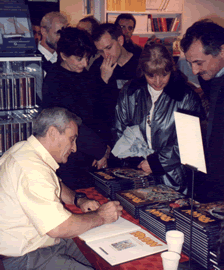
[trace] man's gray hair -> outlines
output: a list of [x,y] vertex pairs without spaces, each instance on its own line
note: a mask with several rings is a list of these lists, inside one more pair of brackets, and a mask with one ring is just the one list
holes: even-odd
[[34,121],[33,130],[33,135],[36,137],[45,137],[48,130],[50,126],[53,126],[57,128],[57,129],[60,133],[64,133],[67,126],[71,121],[74,121],[78,126],[81,125],[82,121],[78,116],[64,108],[56,107],[51,108],[43,109],[39,114]]
[[53,11],[54,12],[47,13],[42,19],[40,23],[40,26],[45,28],[48,32],[51,29],[53,21],[56,18],[58,18],[61,24],[67,25],[68,24],[68,20],[66,16],[59,12]]

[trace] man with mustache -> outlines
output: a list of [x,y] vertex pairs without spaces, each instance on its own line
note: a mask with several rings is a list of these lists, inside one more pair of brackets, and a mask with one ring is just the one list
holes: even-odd
[[198,188],[198,198],[202,201],[212,201],[223,200],[224,196],[224,114],[224,28],[209,20],[202,20],[195,23],[187,29],[186,33],[181,41],[182,50],[184,51],[187,62],[191,65],[193,73],[198,76],[202,89],[209,97],[210,103],[206,139],[206,147],[207,167],[208,173],[203,182],[200,188]]

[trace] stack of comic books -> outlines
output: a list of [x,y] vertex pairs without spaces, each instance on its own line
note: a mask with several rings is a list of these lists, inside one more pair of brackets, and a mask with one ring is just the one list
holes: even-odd
[[[214,256],[212,256],[212,251],[216,249],[217,245],[217,241],[219,238],[221,221],[216,213],[218,204],[217,203],[216,207],[214,203],[210,204],[200,204],[196,207],[195,205],[193,208],[192,231],[192,236],[191,255],[192,259],[196,261],[201,265],[207,269],[214,269],[214,264],[211,260],[212,257],[214,262]],[[191,207],[184,207],[186,208],[174,209],[174,214],[176,221],[176,229],[184,233],[184,238],[183,251],[189,256],[190,246],[190,231],[191,211]],[[213,204],[213,209],[211,208]]]
[[139,210],[139,220],[140,224],[149,230],[161,239],[161,240],[166,241],[166,232],[170,230],[174,230],[176,229],[175,218],[172,212],[172,208],[169,205],[169,203],[158,203],[154,205],[149,205]]
[[129,168],[107,168],[102,170],[94,171],[90,171],[90,174],[94,177],[95,181],[95,185],[100,191],[102,193],[113,200],[116,199],[116,192],[124,190],[142,188],[146,188],[155,183],[153,178],[142,171]]
[[224,268],[223,258],[221,263],[220,260],[219,262],[217,255],[217,251],[215,250],[213,250],[209,252],[209,260],[212,265],[212,269],[217,270],[223,270]]
[[[190,206],[190,199],[186,197],[182,198],[180,198],[171,202],[160,202],[149,205],[139,210],[139,218],[140,224],[147,228],[148,229],[157,236],[164,241],[166,241],[166,232],[170,230],[176,230],[176,225],[174,213],[174,209]],[[199,202],[194,201],[194,205],[195,204]]]
[[181,198],[184,198],[184,195],[183,195],[169,187],[164,185],[151,185],[150,187],[137,189],[128,190],[117,192],[116,197],[120,202],[126,211],[136,218],[139,218],[139,210],[148,205],[152,205],[158,203],[160,203],[171,202]]

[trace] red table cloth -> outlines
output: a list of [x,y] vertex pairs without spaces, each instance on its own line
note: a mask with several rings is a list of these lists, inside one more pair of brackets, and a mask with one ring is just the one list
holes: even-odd
[[[98,270],[105,270],[109,269],[118,270],[144,270],[148,269],[153,270],[162,270],[163,268],[162,264],[161,253],[156,254],[152,255],[139,259],[127,262],[116,266],[112,266],[103,259],[101,257],[85,244],[86,243],[77,237],[73,239],[82,252],[93,266]],[[109,200],[102,195],[93,187],[89,188],[76,190],[79,192],[84,192],[89,198],[98,201],[101,205]],[[134,218],[124,210],[123,211],[122,217],[140,226],[148,231],[148,230],[139,224],[139,220]],[[77,214],[82,213],[81,210],[74,205],[65,205],[69,210]],[[181,254],[180,262],[188,261],[188,256]]]

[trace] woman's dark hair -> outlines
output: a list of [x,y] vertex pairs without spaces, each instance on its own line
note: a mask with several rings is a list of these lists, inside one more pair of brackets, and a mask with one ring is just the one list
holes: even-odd
[[60,38],[57,44],[57,51],[60,63],[62,60],[60,54],[60,53],[64,53],[67,57],[69,57],[73,55],[80,57],[84,57],[85,56],[90,57],[90,56],[95,54],[96,50],[95,46],[92,40],[90,35],[85,31],[74,27],[65,27],[67,28],[62,28],[62,30],[60,30]]
[[174,71],[175,69],[175,64],[173,58],[168,50],[164,45],[152,42],[148,41],[150,42],[147,42],[143,50],[139,59],[139,62],[137,70],[137,76],[140,77],[144,75],[144,74],[148,75],[157,74],[162,74]]

